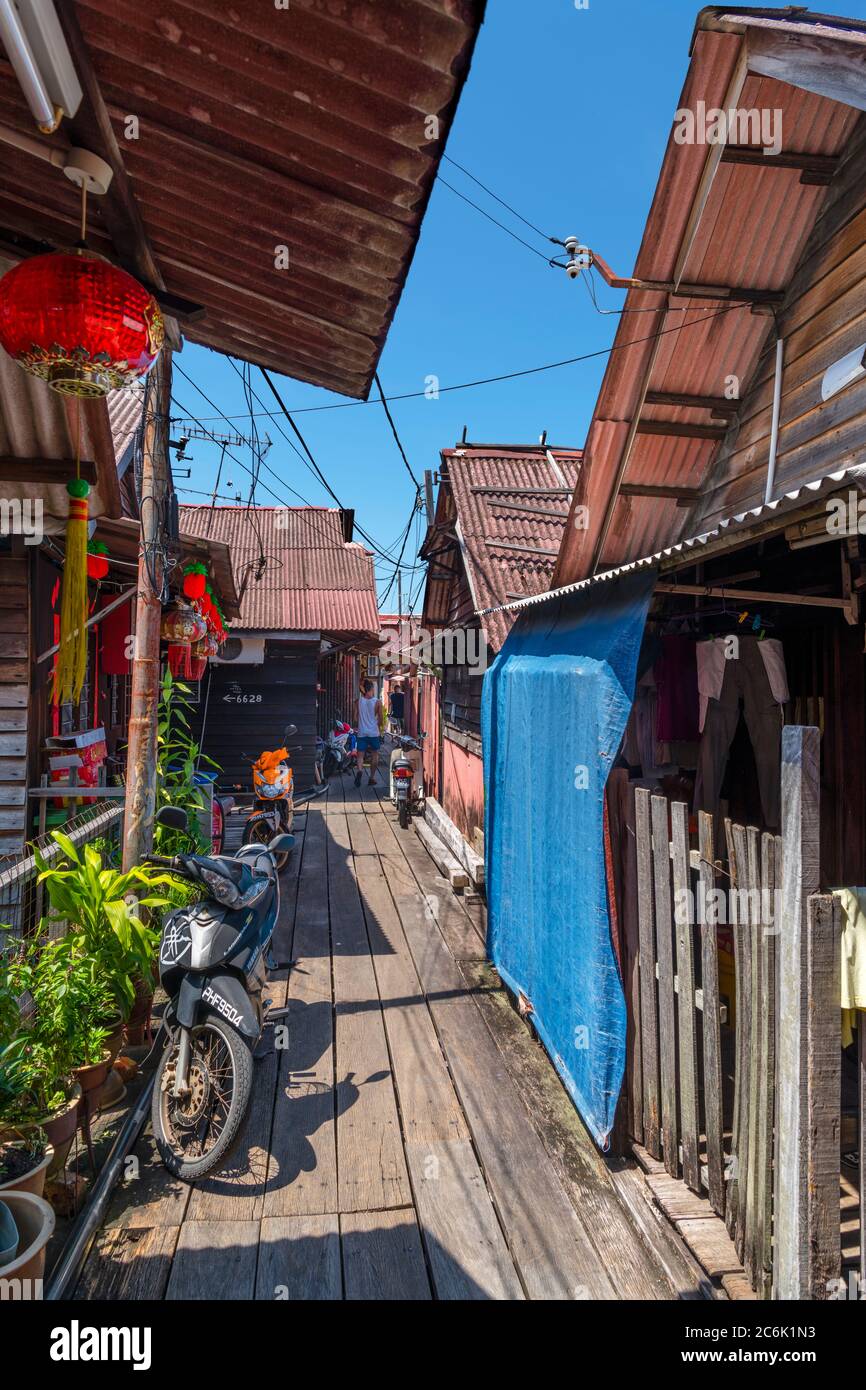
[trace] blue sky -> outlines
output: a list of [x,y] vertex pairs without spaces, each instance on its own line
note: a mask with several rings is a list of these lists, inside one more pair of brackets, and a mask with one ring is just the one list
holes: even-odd
[[[561,237],[574,233],[595,249],[622,275],[632,270],[688,62],[688,48],[699,5],[693,0],[657,4],[627,0],[590,0],[588,9],[576,9],[573,0],[491,0],[446,150],[541,229]],[[583,286],[548,266],[439,185],[433,191],[417,250],[378,370],[387,394],[421,390],[432,373],[445,385],[545,363],[609,347],[618,320],[597,315]],[[605,364],[605,357],[512,382],[393,404],[395,421],[415,473],[438,466],[438,449],[456,443],[467,425],[469,440],[506,443],[535,442],[544,428],[553,444],[582,446]],[[414,493],[379,403],[297,417],[299,425],[334,491],[385,551],[407,525]],[[241,381],[227,360],[189,343],[175,362],[230,416],[246,410]],[[311,504],[330,505],[331,500],[271,423],[260,419],[257,427],[275,440],[267,461],[284,483],[262,477],[286,501],[293,487]],[[445,162],[442,175],[543,251],[546,245]],[[177,479],[178,488],[212,488],[219,452],[213,444],[195,442],[191,479]],[[346,399],[285,377],[278,386],[289,409],[323,405]],[[229,429],[180,374],[174,378],[177,401],[214,430]],[[404,596],[420,579],[413,533],[405,552]],[[230,462],[223,476],[242,489],[246,500],[249,475]],[[604,307],[620,307],[624,296],[601,285],[598,302]],[[270,410],[273,400],[255,368],[253,385]],[[387,582],[395,567],[379,559],[376,572]],[[232,421],[239,434],[249,433],[249,420]],[[261,489],[257,500],[272,505],[275,499]]]

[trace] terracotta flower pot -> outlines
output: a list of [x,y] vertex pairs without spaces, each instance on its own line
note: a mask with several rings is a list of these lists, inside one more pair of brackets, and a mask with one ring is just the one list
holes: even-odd
[[112,1064],[120,1051],[124,1039],[125,1025],[123,1017],[118,1013],[114,1018],[107,1020],[104,1025],[109,1031],[104,1043]]
[[126,1041],[130,1047],[140,1046],[150,1040],[150,1019],[153,1002],[154,982],[138,979],[135,984],[135,999],[126,1026]]
[[86,1104],[90,1093],[104,1084],[112,1062],[110,1052],[106,1049],[101,1060],[96,1063],[73,1068],[73,1074],[83,1093],[83,1099]]
[[96,1165],[91,1133],[91,1120],[99,1111],[98,1094],[105,1082],[112,1064],[110,1053],[106,1049],[100,1062],[72,1069],[73,1075],[82,1088],[82,1099],[78,1113],[79,1125],[83,1134],[88,1151],[92,1173],[96,1174]]
[[50,1143],[46,1143],[45,1151],[40,1158],[34,1161],[32,1166],[25,1172],[0,1184],[0,1199],[4,1200],[8,1194],[15,1192],[26,1192],[41,1197],[44,1189],[47,1169],[53,1158],[53,1149]]
[[18,1252],[16,1258],[4,1266],[0,1275],[3,1280],[42,1280],[44,1273],[46,1248],[55,1228],[55,1217],[51,1207],[42,1197],[28,1192],[14,1192],[3,1195],[2,1200],[11,1213],[18,1232]]
[[42,1126],[54,1150],[54,1156],[46,1172],[46,1179],[49,1180],[63,1171],[75,1134],[78,1122],[78,1110],[82,1095],[82,1087],[76,1081],[68,1090],[66,1101],[50,1116],[42,1121]]

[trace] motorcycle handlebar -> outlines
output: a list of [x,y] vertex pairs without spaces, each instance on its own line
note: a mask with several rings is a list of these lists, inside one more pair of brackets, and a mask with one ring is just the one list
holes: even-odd
[[148,855],[144,859],[144,863],[158,867],[163,867],[178,871],[180,863],[178,856],[170,856]]

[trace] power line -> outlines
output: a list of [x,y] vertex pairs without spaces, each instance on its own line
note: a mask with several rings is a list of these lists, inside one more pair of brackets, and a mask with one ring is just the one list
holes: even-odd
[[437,178],[437,183],[441,184],[492,223],[505,232],[517,242],[543,260],[546,264],[550,265],[550,257],[540,251],[518,235],[466,195],[449,183],[439,174]]
[[[281,478],[266,462],[262,461],[262,465],[265,469],[271,475],[294,496],[299,498],[307,507],[314,507],[311,503]],[[204,400],[208,402],[214,409],[219,409],[207,394],[184,370],[179,364],[175,364],[178,370]],[[374,540],[361,526],[356,523],[356,528],[374,551],[390,561],[391,557],[385,554]],[[262,483],[261,486],[282,505],[289,505],[284,498],[279,496],[266,484]],[[230,458],[252,475],[252,471],[239,459],[228,450]],[[325,483],[327,489],[341,510],[345,510],[333,490]],[[216,418],[221,418],[230,424],[232,420],[223,412]],[[197,419],[194,415],[190,415],[190,419],[195,419],[200,428],[204,428],[202,421]],[[331,542],[332,538],[320,529],[320,534]],[[182,403],[178,402],[183,410]]]
[[[696,319],[674,325],[643,336],[587,353],[537,366],[455,384],[437,387],[440,395],[514,380],[586,362],[654,340],[673,332],[681,332],[688,328],[714,320],[738,309],[752,308],[752,301],[742,302],[738,301],[712,313],[702,315]],[[295,408],[294,414],[323,412],[379,404],[378,400],[367,399],[339,402],[320,406]],[[429,389],[390,395],[386,398],[389,403],[420,398],[429,398]],[[230,417],[221,412],[216,418],[231,422],[231,418],[245,418],[240,416]],[[263,412],[269,418],[274,418],[276,412]]]
[[420,494],[420,484],[410,465],[387,403],[378,373],[374,373],[374,380],[380,395],[381,402],[403,462],[419,494]]
[[498,203],[505,208],[543,239],[558,245],[564,244],[557,238],[550,236],[532,223],[467,169],[445,153],[440,157],[458,169]]
[[[341,510],[346,510],[322,472],[304,438],[284,403],[265,368],[260,366],[259,370],[267,383],[309,460],[316,474]],[[365,529],[355,520],[355,528],[376,553],[383,554],[382,550]]]

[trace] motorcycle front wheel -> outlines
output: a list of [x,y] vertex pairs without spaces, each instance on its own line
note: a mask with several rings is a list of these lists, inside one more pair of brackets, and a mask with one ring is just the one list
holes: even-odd
[[[243,845],[260,844],[266,848],[276,833],[273,826],[265,819],[248,822],[244,830]],[[281,873],[289,861],[291,850],[273,854],[277,870]]]
[[172,1093],[178,1048],[176,1039],[165,1048],[156,1073],[151,1109],[152,1126],[160,1156],[167,1170],[182,1181],[192,1182],[211,1172],[226,1158],[236,1140],[250,1100],[253,1072],[251,1050],[242,1037],[220,1020],[210,1019],[205,1023],[193,1029],[189,1076],[190,1090],[186,1097],[176,1097]]

